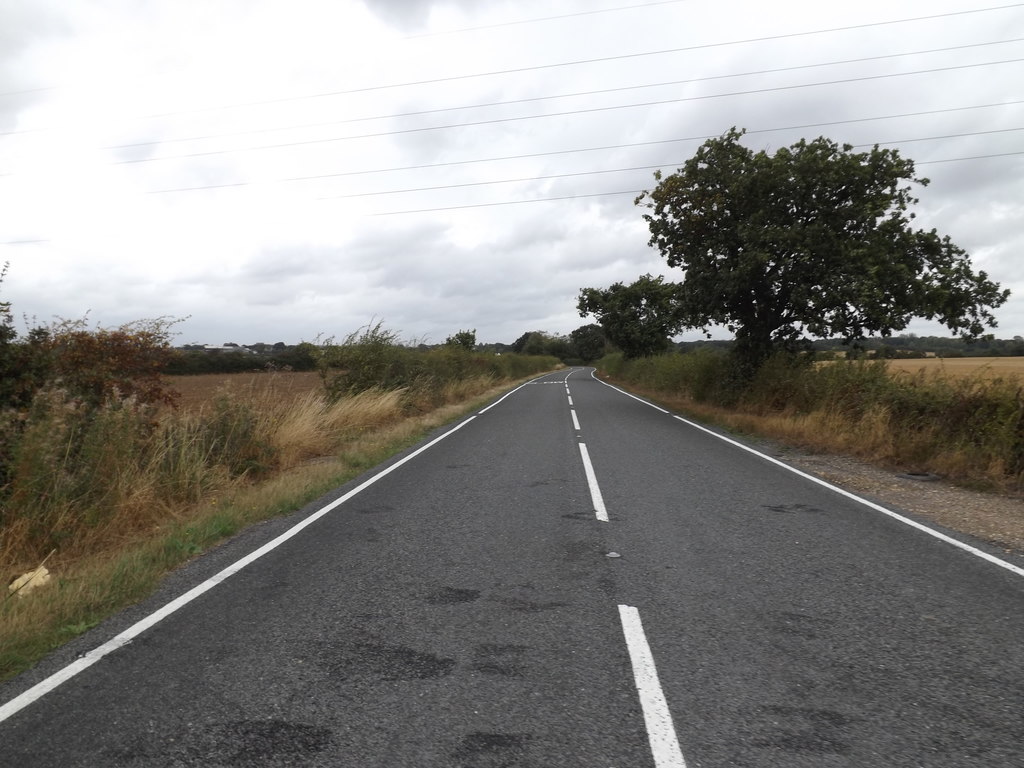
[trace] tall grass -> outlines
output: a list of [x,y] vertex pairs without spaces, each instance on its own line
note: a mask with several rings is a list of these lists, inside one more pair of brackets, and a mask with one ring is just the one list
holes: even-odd
[[768,361],[750,381],[733,377],[728,356],[710,350],[627,361],[616,355],[605,358],[598,366],[611,377],[731,427],[786,440],[808,448],[841,451],[908,471],[937,473],[966,484],[1012,492],[1024,491],[1024,387],[1018,377],[954,377],[890,372],[884,361],[838,361],[816,364],[806,357],[779,356]]
[[204,499],[238,485],[257,483],[316,459],[333,456],[365,434],[393,424],[414,413],[425,413],[449,403],[462,401],[494,387],[500,380],[489,373],[433,380],[421,378],[414,386],[392,389],[373,387],[341,396],[328,390],[281,401],[266,393],[255,396],[222,394],[201,410],[184,412],[141,405],[131,399],[111,399],[91,409],[58,388],[39,392],[29,412],[17,423],[6,424],[18,434],[9,438],[12,446],[7,482],[0,508],[0,568],[9,573],[31,566],[55,548],[61,563],[95,553],[185,515]]

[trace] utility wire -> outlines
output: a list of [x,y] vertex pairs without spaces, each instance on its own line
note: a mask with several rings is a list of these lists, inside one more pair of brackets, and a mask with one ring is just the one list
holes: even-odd
[[501,101],[368,116],[362,117],[259,129],[182,137],[104,146],[102,149],[114,150],[261,134],[399,118],[414,117],[475,109],[489,108],[630,91],[769,74],[905,57],[1021,42],[1024,38],[1015,38],[1006,40],[993,41],[940,48],[824,62],[786,67],[662,82]]
[[596,193],[532,199],[504,201],[487,203],[419,209],[413,210],[389,211],[370,214],[372,216],[387,216],[404,214],[433,212],[490,207],[541,202],[545,202],[624,195],[635,195],[640,194],[645,190],[627,190],[621,191]]
[[469,27],[430,33],[425,33],[407,36],[407,39],[416,39],[430,37],[443,36],[514,26],[593,15],[660,6],[689,2],[689,0],[661,0],[658,2],[654,2],[594,10],[521,20]]
[[540,176],[474,182],[380,191],[327,196],[316,198],[320,200],[357,198],[426,191],[434,191],[461,188],[513,183],[530,182],[613,173],[656,169],[663,168],[669,165],[681,165],[686,161],[679,161],[675,163],[662,163],[651,165],[587,171],[573,172]]
[[[415,165],[341,172],[284,178],[280,181],[292,182],[339,177],[456,166],[461,165],[525,159],[549,156],[650,146],[713,138],[712,134],[693,137],[685,137],[669,139],[533,153]],[[788,131],[910,117],[924,116],[952,112],[1007,106],[1024,103],[1024,99],[1006,102],[940,109],[844,120],[823,122],[771,128],[746,130],[747,134],[755,134]]]
[[[291,182],[412,170],[421,170],[462,165],[485,163],[590,152],[708,140],[715,137],[709,134],[693,136],[669,139],[532,153],[407,166],[292,177],[274,180],[270,182]],[[846,120],[759,129],[750,129],[745,132],[751,135],[884,120],[1005,106],[1022,103],[1021,101],[950,108]],[[255,182],[247,181],[156,190],[152,190],[147,194],[159,194],[247,186]],[[1002,131],[983,131],[956,135],[961,137]],[[1015,128],[1006,131],[1022,130]],[[951,138],[950,136],[932,138]],[[915,139],[906,141],[926,140]]]
[[[379,212],[369,215],[374,217],[421,213],[427,213],[522,204],[558,201],[578,199],[642,194],[648,190],[624,190],[619,191],[541,198],[534,198],[522,200],[510,200],[484,203],[428,208]],[[1016,156],[1024,155],[1023,151],[1016,152],[982,155],[927,161],[915,164],[919,165]]]
[[979,155],[963,157],[941,159],[916,162],[915,165],[921,165],[945,163],[972,160],[1016,156],[1024,155],[1024,152],[1010,152],[1003,153]]
[[408,87],[417,87],[433,84],[574,66],[701,50],[810,36],[946,18],[1020,8],[1024,3],[1011,4],[877,22],[872,22],[800,32],[703,44],[667,49],[561,62],[429,79],[386,84],[264,100],[182,110],[147,115],[137,119],[149,119],[221,110],[273,104]]
[[823,34],[945,18],[1010,9],[1021,7],[1024,3],[1015,3],[1007,5],[884,21],[769,36],[695,45],[677,48],[538,65],[429,79],[296,96],[234,105],[152,115],[146,117],[160,117],[229,108],[263,105],[406,87],[413,87],[478,78],[545,70],[564,67],[607,62],[738,45],[811,36]]
[[360,139],[409,134],[456,128],[476,127],[529,120],[578,115],[729,97],[749,95],[876,80],[1015,63],[1024,59],[1012,59],[998,61],[886,74],[819,82],[687,97],[621,105],[608,106],[532,115],[405,129],[322,139],[313,139],[254,146],[254,147],[207,151],[138,159],[114,161],[111,165],[127,165],[196,158],[337,142]]
[[[540,198],[534,198],[523,200],[510,200],[487,203],[380,212],[369,215],[376,217],[423,213],[428,213],[534,203],[559,201],[627,195],[641,195],[648,190],[623,190],[618,191]],[[922,165],[1017,156],[1024,155],[1024,151],[942,159],[916,162],[915,165]],[[0,245],[18,245],[51,242],[47,239],[3,241]]]
[[868,144],[861,144],[853,145],[855,148],[886,145],[911,143],[925,141],[941,140],[974,136],[1013,132],[1024,130],[1021,126],[1015,128],[995,129],[983,131],[935,136],[914,138],[880,142],[875,142]]
[[[380,191],[329,196],[325,196],[317,199],[346,199],[416,192],[432,191],[513,183],[530,182],[613,173],[658,169],[674,166],[680,168],[687,160],[680,160],[649,165],[563,173],[540,176],[493,180]],[[973,136],[1022,131],[1023,127],[927,137],[898,141],[877,142],[853,145],[856,148],[921,141],[941,140]]]

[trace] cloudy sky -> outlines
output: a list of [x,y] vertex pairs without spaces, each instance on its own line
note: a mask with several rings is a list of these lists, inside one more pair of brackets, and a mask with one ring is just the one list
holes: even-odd
[[[479,340],[509,342],[530,329],[564,334],[585,323],[574,310],[577,291],[652,273],[677,278],[652,249],[634,196],[651,185],[655,168],[673,171],[706,139],[735,126],[748,128],[747,145],[770,150],[819,135],[860,146],[899,147],[933,183],[919,191],[918,224],[951,236],[989,276],[1015,292],[998,316],[1000,338],[1024,334],[1024,5],[942,0],[860,0],[856,3],[662,0],[5,0],[0,5],[0,261],[11,264],[0,293],[19,318],[80,318],[109,327],[140,318],[179,316],[179,343],[291,342],[347,333],[378,319],[405,338],[437,343],[456,330],[475,328]],[[920,321],[909,330],[936,334],[942,327]]]

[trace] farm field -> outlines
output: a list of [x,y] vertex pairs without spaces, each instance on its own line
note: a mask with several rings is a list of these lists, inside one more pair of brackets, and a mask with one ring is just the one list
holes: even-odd
[[914,374],[923,371],[927,374],[961,377],[982,376],[991,377],[1016,375],[1024,377],[1024,357],[965,357],[957,358],[898,359],[888,361],[889,370]]
[[169,376],[165,377],[171,389],[180,394],[179,405],[183,410],[196,410],[211,403],[219,395],[226,394],[249,400],[264,400],[268,398],[292,400],[309,392],[318,390],[322,386],[319,374],[315,371],[305,372],[270,372]]

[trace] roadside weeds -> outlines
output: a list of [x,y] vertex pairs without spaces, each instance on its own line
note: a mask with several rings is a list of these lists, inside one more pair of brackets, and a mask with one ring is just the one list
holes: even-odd
[[[422,439],[430,431],[457,419],[520,382],[496,383],[480,379],[475,386],[466,385],[449,394],[454,401],[418,415],[407,416],[385,403],[375,416],[365,418],[331,446],[315,417],[330,418],[323,401],[312,397],[291,414],[292,422],[279,432],[282,461],[279,468],[257,482],[222,483],[188,507],[176,509],[148,528],[122,534],[108,528],[103,550],[50,561],[49,566],[54,576],[50,584],[22,597],[7,591],[0,599],[0,680],[5,680],[30,667],[49,652],[100,623],[103,619],[151,594],[167,573],[250,525],[297,510]],[[352,415],[343,415],[344,406],[336,406],[334,416],[344,425],[352,422]]]

